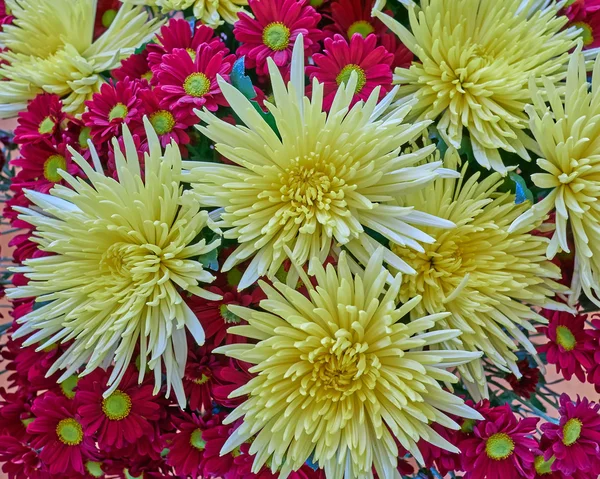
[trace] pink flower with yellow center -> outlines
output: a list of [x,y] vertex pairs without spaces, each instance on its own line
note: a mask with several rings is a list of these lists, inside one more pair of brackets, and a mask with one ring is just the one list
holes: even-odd
[[331,3],[331,10],[330,19],[334,22],[326,26],[324,30],[334,33],[338,33],[350,40],[354,35],[358,33],[364,38],[373,33],[378,36],[388,32],[387,28],[379,19],[372,17],[371,12],[375,4],[375,0],[337,0]]
[[[160,101],[155,91],[151,90],[141,92],[140,97],[142,101],[141,108],[143,115],[146,115],[159,138],[162,147],[167,147],[173,139],[177,144],[181,146],[190,142],[190,137],[185,130],[198,120],[191,119],[187,114],[183,114],[171,110],[167,107],[161,106]],[[138,135],[142,138],[146,137],[145,126],[140,121],[132,132]]]
[[246,56],[246,66],[251,68],[255,67],[259,75],[267,75],[267,58],[272,58],[277,66],[281,69],[287,69],[290,63],[292,55],[292,48],[299,33],[303,35],[305,52],[307,56],[318,50],[321,33],[317,26],[321,17],[315,9],[302,0],[249,0],[249,5],[252,10],[254,18],[245,13],[238,13],[239,20],[235,23],[234,30],[235,38],[243,44],[237,50],[238,56]]
[[66,114],[62,113],[62,103],[57,95],[47,94],[41,94],[29,103],[26,111],[19,113],[18,118],[18,124],[15,130],[14,143],[21,144],[34,143],[44,140],[51,141],[59,140],[63,122],[66,118]]

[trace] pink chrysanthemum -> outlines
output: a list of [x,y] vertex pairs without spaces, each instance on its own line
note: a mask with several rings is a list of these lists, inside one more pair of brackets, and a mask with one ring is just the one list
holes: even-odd
[[127,444],[135,444],[143,435],[151,439],[154,435],[154,430],[150,421],[158,420],[160,407],[152,393],[154,386],[147,381],[138,385],[138,372],[130,367],[119,384],[119,388],[105,399],[102,395],[107,388],[108,372],[98,369],[80,380],[77,388],[76,399],[79,405],[78,409],[85,432],[97,440],[101,448],[110,447],[122,448]]
[[18,144],[35,143],[43,140],[54,141],[60,140],[61,124],[66,117],[62,110],[62,103],[57,95],[49,94],[40,94],[33,99],[29,104],[26,111],[19,113],[18,118],[18,124],[15,130],[14,142]]
[[48,471],[40,459],[39,452],[17,438],[6,435],[0,436],[0,463],[2,463],[2,471],[7,475],[9,479],[49,479]]
[[218,107],[227,105],[217,82],[217,75],[221,76],[225,81],[229,81],[229,76],[236,56],[230,55],[226,49],[216,50],[206,43],[198,47],[193,56],[183,49],[175,49],[173,53],[164,55],[160,64],[154,69],[157,87],[156,93],[162,106],[168,109],[172,108],[175,112],[186,116],[189,122],[197,122],[198,118],[193,111],[194,107],[200,109],[204,107],[211,111],[216,111]]
[[584,8],[574,9],[573,10],[569,9],[567,10],[570,21],[568,26],[574,26],[580,28],[581,32],[580,34],[584,45],[584,49],[595,48],[600,46],[600,7],[595,5],[588,9]]
[[548,337],[548,342],[538,348],[539,352],[546,354],[547,363],[556,365],[556,370],[569,381],[574,374],[581,382],[585,382],[585,375],[584,368],[592,367],[593,339],[585,329],[586,315],[573,316],[567,312],[551,311],[544,311],[544,316],[550,320],[549,325],[539,329]]
[[195,411],[204,411],[212,409],[212,387],[214,383],[214,372],[220,366],[220,361],[212,353],[213,345],[204,344],[203,346],[193,347],[188,351],[188,357],[185,370],[185,374],[183,378],[183,385],[190,408]]
[[[462,470],[461,463],[461,455],[448,451],[426,441],[422,439],[418,442],[418,447],[423,457],[425,466],[429,468],[434,467],[444,476],[450,471],[457,472]],[[458,446],[460,435],[460,431],[451,430],[438,424],[431,424],[432,429],[444,439]],[[455,421],[459,418],[451,417]]]
[[189,22],[183,19],[171,19],[168,24],[163,26],[156,38],[157,42],[147,45],[149,66],[153,69],[162,62],[163,55],[172,53],[176,49],[185,49],[193,59],[196,55],[197,48],[208,43],[215,51],[226,49],[225,45],[219,38],[215,37],[215,33],[213,29],[205,25],[198,25],[194,30]]
[[512,373],[506,376],[506,380],[516,394],[527,399],[530,398],[531,394],[535,392],[540,378],[540,370],[536,367],[531,367],[528,359],[523,359],[516,364],[522,376],[518,378]]
[[560,418],[559,424],[547,423],[542,424],[543,440],[551,445],[545,451],[544,457],[547,461],[553,459],[552,470],[559,470],[569,477],[576,472],[588,473],[596,477],[600,472],[600,421],[600,405],[590,401],[586,398],[573,402],[565,393],[560,396],[560,406],[559,410]]
[[592,13],[600,10],[600,0],[568,0],[565,8],[562,12],[565,14],[571,19],[575,18],[578,15]]
[[135,79],[150,82],[153,76],[153,74],[148,61],[149,53],[147,49],[140,53],[131,55],[126,59],[121,62],[121,66],[111,71],[112,77],[120,81],[124,80],[126,78],[133,80]]
[[465,479],[520,479],[527,478],[532,479],[535,473],[533,468],[534,458],[531,448],[536,447],[538,443],[531,437],[535,431],[538,418],[527,418],[520,420],[507,407],[504,414],[493,420],[482,421],[474,427],[474,436],[461,442],[460,446],[463,454],[463,468],[465,472]]
[[87,110],[82,116],[85,125],[90,128],[90,133],[95,145],[104,143],[121,134],[123,125],[129,125],[132,121],[141,122],[140,108],[141,104],[140,94],[145,88],[137,81],[126,78],[122,80],[103,84],[99,92],[94,94],[91,100],[86,102]]
[[[186,131],[193,123],[187,116],[180,113],[174,112],[161,106],[155,91],[151,90],[147,90],[140,93],[140,97],[142,101],[141,106],[142,113],[147,116],[159,138],[162,146],[165,147],[173,140],[180,146],[190,143],[190,137]],[[135,128],[134,133],[145,139],[145,128],[143,123],[139,122]]]
[[330,18],[333,23],[325,27],[325,30],[334,33],[339,33],[349,40],[357,33],[364,37],[373,33],[379,36],[387,32],[387,28],[379,19],[372,17],[371,13],[376,0],[337,0],[331,3],[331,11]]
[[347,83],[354,71],[358,78],[355,93],[352,104],[360,100],[366,101],[376,87],[380,87],[380,100],[390,90],[392,82],[392,74],[391,65],[394,57],[382,46],[377,47],[377,39],[374,34],[364,38],[360,35],[354,35],[348,43],[341,35],[336,34],[333,39],[329,38],[325,39],[325,47],[324,54],[315,54],[313,57],[315,66],[306,67],[306,72],[313,78],[317,78],[319,82],[324,84],[324,106],[327,110],[331,105],[340,85]]
[[229,398],[232,392],[248,383],[255,376],[248,371],[253,365],[234,359],[229,359],[228,363],[219,365],[214,371],[215,383],[212,389],[213,398],[217,404],[224,407],[233,409],[243,403],[247,397],[245,396],[240,396]]
[[314,8],[307,4],[305,0],[249,0],[249,4],[255,19],[242,12],[238,13],[239,20],[234,24],[234,34],[236,39],[243,44],[237,50],[238,56],[246,56],[246,67],[255,67],[259,75],[267,75],[267,58],[272,58],[277,66],[286,71],[291,61],[292,48],[298,34],[303,34],[306,56],[319,50],[318,42],[321,37],[321,31],[316,27],[321,17]]
[[181,413],[181,417],[174,416],[172,419],[177,432],[171,433],[165,435],[169,450],[166,457],[167,463],[173,467],[178,475],[186,477],[190,476],[194,479],[202,475],[204,459],[204,452],[206,445],[206,441],[203,437],[203,432],[207,429],[221,424],[221,417],[209,414],[202,416],[191,414]]
[[74,402],[51,393],[46,393],[35,400],[32,409],[35,419],[27,426],[27,432],[32,434],[31,445],[37,449],[41,449],[40,458],[51,474],[62,474],[62,477],[71,477],[72,473],[84,474],[84,461],[95,449],[93,438],[85,435],[80,416],[76,414]]

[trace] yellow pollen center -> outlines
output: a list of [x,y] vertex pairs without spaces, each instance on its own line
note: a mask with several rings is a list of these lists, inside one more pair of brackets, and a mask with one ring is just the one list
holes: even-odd
[[576,418],[572,418],[567,421],[563,427],[563,439],[562,441],[564,445],[569,446],[573,445],[580,437],[583,424],[580,420]]
[[269,24],[264,28],[262,36],[264,44],[272,50],[275,51],[280,51],[284,50],[289,46],[290,38],[290,30],[286,25],[280,22],[274,22]]
[[129,415],[132,405],[131,400],[129,395],[117,389],[116,391],[102,401],[102,410],[108,419],[115,421],[123,420]]
[[571,351],[576,347],[577,343],[576,338],[568,327],[561,325],[556,328],[556,340],[559,345],[562,346],[565,351]]
[[184,82],[183,87],[187,95],[194,97],[201,97],[208,93],[210,89],[210,81],[204,73],[194,73],[189,75]]
[[503,460],[509,457],[513,453],[515,446],[514,442],[506,433],[497,433],[487,439],[485,449],[488,457],[494,460]]
[[186,48],[186,52],[187,51],[189,55],[193,62],[194,61],[196,60],[196,51],[194,49],[190,48]]
[[360,20],[355,22],[348,28],[347,33],[349,39],[351,39],[355,33],[359,33],[364,39],[370,34],[374,32],[373,26],[368,22],[364,20]]
[[351,76],[352,72],[356,72],[358,79],[355,90],[355,93],[359,93],[366,84],[366,75],[363,69],[359,65],[353,64],[349,64],[342,68],[342,69],[336,78],[336,82],[338,86],[342,84],[346,84],[349,80]]
[[537,456],[534,461],[535,472],[540,475],[551,474],[552,472],[551,467],[554,462],[556,458],[553,456],[547,461],[545,461],[543,456]]
[[173,115],[169,112],[165,110],[161,110],[154,113],[150,116],[150,122],[158,135],[164,135],[170,133],[173,129],[175,125],[175,119]]
[[585,46],[592,44],[594,40],[593,31],[590,25],[584,22],[575,22],[573,25],[581,29],[580,36],[582,39]]
[[110,110],[109,115],[109,120],[112,121],[116,119],[122,119],[126,117],[128,113],[128,108],[122,103],[118,103]]
[[55,120],[49,116],[47,116],[40,124],[38,130],[39,134],[49,134],[53,133],[55,128],[56,124]]
[[196,449],[200,451],[203,451],[206,445],[206,441],[202,439],[202,431],[199,429],[195,429],[192,433],[190,437],[190,445],[191,445]]
[[56,427],[56,433],[59,440],[64,444],[70,446],[75,446],[79,444],[83,441],[83,430],[81,424],[73,418],[67,418],[60,421]]
[[202,374],[200,378],[194,379],[193,380],[194,383],[198,385],[201,385],[207,383],[210,379],[210,377],[209,377],[204,374]]
[[82,128],[78,137],[78,141],[80,148],[85,149],[87,149],[89,146],[87,142],[90,137],[91,128],[89,127],[86,127]]
[[73,399],[75,397],[75,393],[74,388],[77,386],[79,379],[76,375],[72,375],[63,381],[60,385],[61,390],[64,395],[69,399]]
[[58,169],[66,170],[66,160],[64,156],[60,155],[52,155],[44,162],[44,177],[49,181],[55,183],[61,181],[62,177],[58,173]]
[[111,25],[115,18],[117,14],[117,11],[113,9],[108,9],[110,10],[105,11],[103,15],[101,20],[103,27],[107,28]]
[[100,462],[88,461],[85,465],[86,470],[92,477],[99,478],[103,476],[104,475],[104,471],[102,469],[102,465]]

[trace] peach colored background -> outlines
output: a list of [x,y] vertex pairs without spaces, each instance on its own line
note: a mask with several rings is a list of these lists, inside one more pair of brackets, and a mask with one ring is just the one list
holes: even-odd
[[[600,397],[591,385],[579,383],[576,379],[569,382],[564,382],[554,387],[557,392],[566,392],[572,396],[574,396],[578,394],[586,396],[592,400],[599,401]],[[6,235],[0,236],[0,251],[2,252],[2,256],[9,256],[9,250],[7,244],[10,238]],[[0,129],[10,129],[14,128],[14,121],[0,121]],[[547,377],[548,383],[558,378],[554,372],[554,367],[550,365]],[[6,322],[9,318],[7,309],[3,308],[0,311],[4,317],[0,322]],[[6,375],[0,375],[0,387],[5,386],[5,381]],[[6,300],[0,300],[0,305],[6,305]],[[5,479],[7,476],[0,473],[0,479]]]

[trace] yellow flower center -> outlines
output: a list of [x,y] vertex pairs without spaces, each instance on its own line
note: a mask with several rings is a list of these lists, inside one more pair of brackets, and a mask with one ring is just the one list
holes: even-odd
[[55,120],[49,116],[47,116],[40,124],[38,130],[39,134],[49,134],[53,133],[55,128],[56,124]]
[[233,451],[230,452],[231,456],[235,458],[236,457],[240,456],[241,454],[240,446],[236,446]]
[[286,25],[280,22],[274,22],[269,24],[264,28],[262,37],[264,44],[274,51],[278,51],[285,50],[289,46],[290,36],[290,30]]
[[186,48],[186,50],[190,56],[190,58],[193,60],[191,61],[195,61],[196,57],[196,51],[194,49],[190,48]]
[[487,439],[485,449],[488,457],[494,460],[503,460],[509,457],[513,453],[515,446],[514,442],[506,433],[497,433]]
[[571,351],[576,347],[577,343],[576,338],[568,327],[561,325],[556,328],[557,343],[562,346],[565,351]]
[[149,71],[141,75],[141,78],[146,80],[149,81],[153,78],[153,73],[150,69]]
[[205,375],[203,373],[200,378],[194,379],[193,382],[198,385],[201,385],[207,383],[210,379],[211,378]]
[[187,95],[194,97],[201,97],[208,93],[210,89],[210,81],[204,73],[198,73],[193,73],[186,78],[183,85],[184,90]]
[[593,31],[590,25],[584,22],[575,22],[573,25],[581,29],[580,36],[583,40],[584,45],[587,46],[593,43],[594,40]]
[[360,20],[355,22],[348,28],[347,33],[349,39],[351,39],[355,33],[359,33],[364,39],[370,34],[374,32],[373,26],[368,22],[364,20]]
[[563,439],[562,441],[564,445],[569,446],[573,445],[580,437],[583,424],[580,420],[576,418],[572,418],[567,421],[563,427]]
[[75,397],[75,393],[74,388],[77,386],[79,379],[76,375],[72,375],[63,381],[60,385],[61,390],[64,395],[69,399],[73,399]]
[[89,461],[85,463],[85,467],[88,474],[89,474],[93,477],[98,478],[102,477],[104,474],[104,472],[101,467],[103,465],[99,462]]
[[66,160],[64,156],[60,155],[52,155],[44,162],[44,177],[49,181],[55,183],[61,181],[62,177],[58,173],[58,169],[66,170]]
[[87,142],[90,137],[91,128],[89,127],[85,127],[83,128],[82,128],[78,137],[78,141],[80,148],[85,149],[89,147]]
[[240,322],[240,318],[229,310],[226,304],[220,306],[219,310],[222,318],[226,324],[239,324]]
[[175,118],[169,111],[161,110],[154,113],[150,116],[150,122],[158,135],[164,135],[170,133],[173,129],[175,125]]
[[200,451],[203,451],[206,445],[206,441],[202,439],[202,431],[199,429],[195,429],[197,430],[194,430],[190,437],[190,445],[191,445],[196,449]]
[[117,421],[125,419],[130,413],[132,405],[131,400],[129,395],[117,389],[116,391],[102,401],[102,411],[110,420]]
[[60,421],[56,427],[56,433],[59,440],[64,444],[70,446],[75,446],[79,444],[83,441],[83,430],[81,424],[73,418],[67,418]]
[[122,119],[126,117],[128,113],[128,108],[122,103],[118,103],[110,110],[109,115],[109,120],[111,121],[117,119]]
[[355,93],[359,93],[366,84],[366,75],[363,69],[359,66],[355,64],[349,64],[342,68],[342,69],[336,78],[336,82],[338,86],[342,84],[346,84],[349,80],[352,72],[356,72],[358,79],[355,90]]
[[120,242],[111,245],[102,256],[100,263],[101,268],[106,272],[111,273],[114,279],[124,279],[129,280],[134,278],[141,281],[146,278],[150,274],[155,274],[160,270],[162,250],[158,246],[146,244],[142,245]]
[[107,28],[111,25],[115,18],[117,14],[117,11],[113,9],[108,9],[110,10],[105,11],[103,15],[101,20],[103,27]]
[[551,467],[554,462],[556,458],[553,456],[547,461],[545,461],[543,456],[537,456],[534,461],[535,472],[540,475],[551,474],[552,472]]

